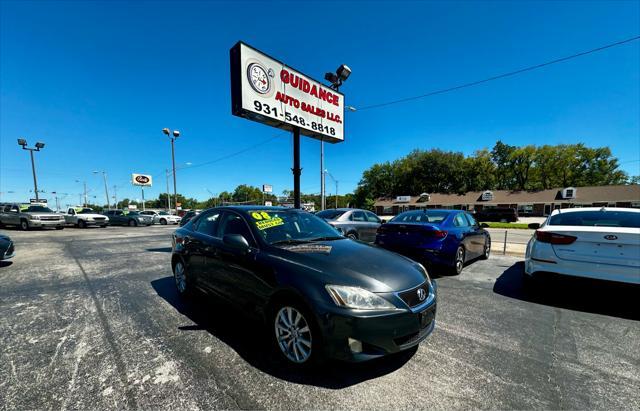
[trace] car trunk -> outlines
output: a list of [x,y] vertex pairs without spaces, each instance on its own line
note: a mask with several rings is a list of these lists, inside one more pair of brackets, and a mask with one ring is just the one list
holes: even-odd
[[613,265],[636,267],[640,268],[640,233],[638,229],[630,228],[592,227],[558,226],[547,226],[547,231],[562,235],[576,237],[575,241],[569,244],[552,244],[555,253],[560,259],[574,261]]
[[384,236],[384,244],[389,246],[400,245],[406,246],[419,247],[424,244],[433,242],[446,236],[446,232],[440,230],[438,225],[431,223],[398,223],[390,222],[379,227],[378,232]]

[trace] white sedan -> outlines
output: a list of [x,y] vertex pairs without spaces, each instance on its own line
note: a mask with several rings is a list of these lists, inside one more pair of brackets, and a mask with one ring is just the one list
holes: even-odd
[[166,225],[167,224],[177,224],[181,221],[181,217],[169,213],[165,211],[159,211],[161,212],[147,210],[149,211],[143,211],[139,213],[153,217],[153,223],[156,224]]
[[525,274],[530,278],[542,276],[546,273],[553,273],[636,284],[640,284],[640,209],[604,207],[600,208],[576,208],[555,210],[542,225],[530,224],[530,228],[538,228],[527,245],[525,257]]

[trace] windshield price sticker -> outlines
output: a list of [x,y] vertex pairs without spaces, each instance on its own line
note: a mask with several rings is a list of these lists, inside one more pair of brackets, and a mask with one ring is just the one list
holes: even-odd
[[261,230],[263,230],[274,227],[279,226],[284,224],[282,218],[276,216],[272,217],[268,212],[264,211],[255,211],[251,213],[251,215],[255,221],[256,227]]

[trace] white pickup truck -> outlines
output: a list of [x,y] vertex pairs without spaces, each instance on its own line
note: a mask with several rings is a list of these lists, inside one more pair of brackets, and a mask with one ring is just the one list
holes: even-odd
[[96,213],[93,209],[84,207],[73,207],[68,209],[64,216],[66,224],[71,224],[78,227],[83,228],[94,225],[104,228],[109,224],[109,218],[104,215]]

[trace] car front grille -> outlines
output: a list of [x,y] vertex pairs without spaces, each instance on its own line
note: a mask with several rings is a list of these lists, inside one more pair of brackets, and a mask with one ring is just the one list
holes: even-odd
[[40,220],[45,221],[57,221],[61,219],[57,216],[42,216],[41,215]]
[[[429,291],[429,286],[427,281],[420,285],[409,290],[397,294],[408,306],[412,308],[425,302],[429,295],[430,289]],[[419,289],[424,290],[424,295],[426,297],[421,300],[419,297]]]
[[104,221],[105,219],[105,217],[94,217],[94,220],[97,221]]

